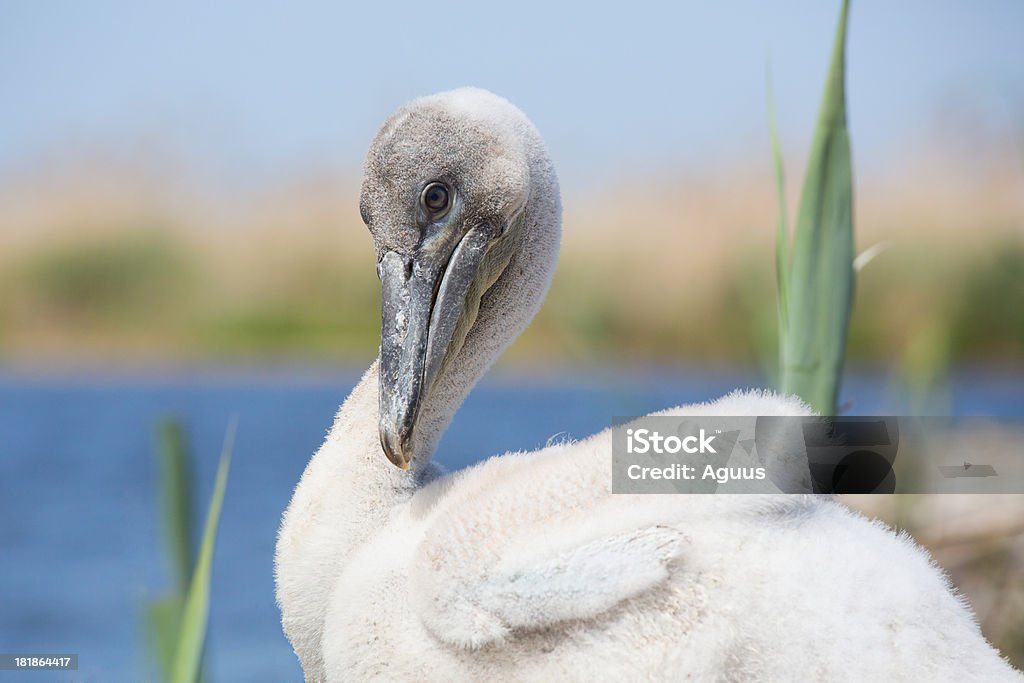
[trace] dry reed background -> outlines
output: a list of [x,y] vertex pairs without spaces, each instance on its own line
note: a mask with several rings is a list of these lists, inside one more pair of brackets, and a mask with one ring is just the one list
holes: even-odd
[[[377,349],[378,291],[369,239],[356,213],[357,174],[325,174],[287,186],[215,194],[194,188],[171,172],[99,162],[77,170],[45,168],[0,183],[0,359],[21,364],[44,365],[303,359],[364,363]],[[503,361],[514,365],[677,365],[713,363],[772,366],[774,353],[773,190],[765,149],[764,165],[734,164],[689,175],[649,172],[595,189],[564,192],[566,212],[562,256],[549,298],[534,324]],[[899,169],[857,177],[856,236],[858,251],[883,240],[892,244],[859,278],[848,352],[852,362],[890,366],[981,362],[1021,368],[1024,353],[1024,232],[1024,161],[1011,144],[981,165],[923,155]]]

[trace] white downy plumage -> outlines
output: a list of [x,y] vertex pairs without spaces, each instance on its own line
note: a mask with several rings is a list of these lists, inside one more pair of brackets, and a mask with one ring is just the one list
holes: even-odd
[[[561,212],[556,176],[540,137],[521,111],[482,89],[462,89],[413,101],[384,124],[368,154],[361,206],[377,251],[385,298],[382,353],[342,406],[326,441],[308,465],[282,523],[276,557],[277,591],[284,628],[310,681],[765,681],[1018,681],[1022,679],[983,638],[971,613],[924,551],[904,537],[823,497],[791,495],[611,495],[611,432],[529,453],[506,454],[446,476],[429,463],[441,434],[472,386],[531,319],[544,297],[557,257]],[[755,391],[736,392],[714,402],[671,409],[666,415],[807,415],[809,410],[796,399]],[[451,195],[443,214],[424,213],[423,192],[434,181],[443,182]],[[469,237],[481,225],[489,230],[485,249],[474,257]],[[416,277],[428,284],[417,304]]]

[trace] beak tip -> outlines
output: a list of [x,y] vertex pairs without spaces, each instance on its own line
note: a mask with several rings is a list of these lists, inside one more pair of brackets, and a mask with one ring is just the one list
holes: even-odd
[[400,440],[396,439],[388,430],[382,429],[380,433],[380,442],[382,450],[389,461],[401,470],[406,471],[410,469],[411,459],[411,449]]

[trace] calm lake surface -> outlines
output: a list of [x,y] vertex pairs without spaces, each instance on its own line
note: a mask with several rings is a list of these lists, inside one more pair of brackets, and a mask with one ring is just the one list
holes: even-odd
[[[207,664],[213,681],[298,681],[302,673],[281,630],[273,595],[272,558],[278,521],[309,457],[320,444],[338,406],[358,379],[358,372],[322,371],[196,371],[177,375],[87,376],[41,376],[0,370],[0,653],[79,653],[79,672],[61,674],[0,672],[0,680],[127,681],[144,679],[146,669],[140,614],[145,600],[160,594],[170,583],[157,510],[153,427],[163,416],[176,415],[187,423],[196,459],[198,520],[203,518],[226,425],[233,414],[239,415],[239,428],[215,558]],[[473,392],[440,445],[438,460],[452,470],[506,450],[535,449],[552,437],[581,438],[607,427],[613,416],[640,414],[683,403],[714,398],[736,387],[762,385],[753,375],[670,371],[621,375],[538,377],[492,376]],[[1024,377],[974,371],[953,378],[951,410],[957,414],[1019,415],[1024,407]],[[884,376],[851,376],[842,394],[854,400],[851,414],[906,413]]]

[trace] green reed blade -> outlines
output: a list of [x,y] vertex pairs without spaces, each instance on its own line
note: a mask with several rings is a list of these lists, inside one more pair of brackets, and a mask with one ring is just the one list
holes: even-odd
[[852,166],[846,121],[844,53],[849,2],[844,0],[834,44],[829,73],[820,107],[797,216],[786,290],[786,327],[780,331],[782,352],[781,391],[800,395],[820,414],[835,414],[845,350],[847,332],[853,300],[854,274]]
[[195,683],[199,674],[208,620],[212,563],[218,524],[224,496],[238,420],[233,418],[228,427],[218,467],[214,488],[205,523],[197,561],[190,584],[180,627],[171,678],[171,683]]

